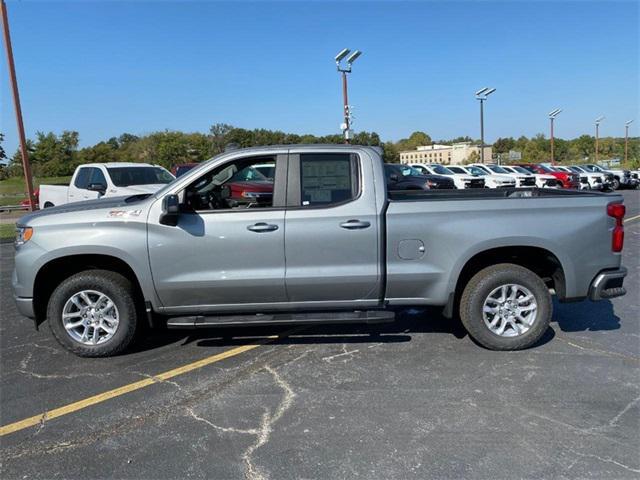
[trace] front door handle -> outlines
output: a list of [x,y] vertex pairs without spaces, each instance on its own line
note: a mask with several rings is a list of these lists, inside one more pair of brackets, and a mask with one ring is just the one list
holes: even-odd
[[278,229],[278,225],[273,224],[269,224],[262,222],[260,222],[253,225],[248,226],[247,228],[248,230],[253,232],[260,233],[274,231]]
[[370,227],[370,222],[357,220],[358,219],[353,219],[347,221],[340,224],[340,227],[347,229],[362,229]]

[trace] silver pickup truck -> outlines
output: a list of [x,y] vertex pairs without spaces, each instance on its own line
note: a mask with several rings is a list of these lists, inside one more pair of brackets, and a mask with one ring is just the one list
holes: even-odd
[[[239,325],[392,321],[398,306],[442,306],[445,317],[459,316],[471,336],[484,347],[501,350],[522,349],[535,343],[548,327],[552,314],[552,294],[561,301],[598,300],[623,295],[626,271],[621,265],[624,206],[618,194],[539,189],[388,191],[381,156],[375,148],[354,146],[291,145],[229,151],[188,172],[156,193],[76,203],[30,214],[19,219],[13,285],[19,311],[39,323],[46,318],[55,337],[67,349],[81,356],[109,356],[126,349],[143,323],[172,328],[193,328]],[[262,174],[270,166],[271,176]]]

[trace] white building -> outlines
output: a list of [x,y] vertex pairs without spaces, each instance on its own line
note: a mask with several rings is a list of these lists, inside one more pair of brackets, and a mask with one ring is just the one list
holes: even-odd
[[[427,146],[420,146],[415,150],[400,152],[400,162],[404,164],[419,163],[437,163],[447,165],[451,165],[464,164],[474,152],[477,154],[477,162],[480,158],[480,147],[467,142],[463,143],[458,143],[451,145],[444,145],[434,144]],[[485,162],[490,162],[492,157],[492,146],[484,146],[484,153]]]

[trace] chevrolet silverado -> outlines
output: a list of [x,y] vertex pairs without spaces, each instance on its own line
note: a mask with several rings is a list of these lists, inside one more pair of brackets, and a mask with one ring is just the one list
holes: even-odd
[[[131,343],[140,324],[173,328],[393,321],[395,309],[406,306],[441,306],[445,317],[458,315],[472,338],[485,347],[500,350],[521,349],[535,344],[547,329],[552,316],[552,294],[561,301],[600,300],[623,295],[626,270],[621,265],[624,206],[619,194],[545,189],[496,189],[387,191],[382,155],[376,148],[355,146],[290,145],[230,151],[205,162],[156,192],[69,204],[28,214],[18,221],[13,289],[19,311],[39,323],[46,319],[54,336],[67,349],[81,356],[108,356],[122,351]],[[241,203],[225,195],[227,183],[249,166],[274,163],[273,194],[267,198]]]

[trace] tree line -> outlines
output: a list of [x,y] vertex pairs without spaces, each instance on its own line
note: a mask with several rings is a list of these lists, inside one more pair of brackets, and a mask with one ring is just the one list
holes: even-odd
[[[211,126],[207,133],[188,133],[166,130],[139,136],[127,133],[87,147],[79,148],[79,132],[65,130],[61,134],[38,132],[35,138],[26,141],[34,176],[62,176],[71,175],[78,164],[97,162],[143,162],[161,165],[168,168],[181,163],[201,162],[223,152],[229,146],[245,147],[282,144],[343,144],[343,137],[339,134],[320,136],[309,134],[297,134],[265,129],[245,129],[222,123]],[[382,142],[377,132],[360,132],[354,135],[353,144],[376,146],[382,147],[385,162],[399,162],[399,152],[434,143],[449,144],[464,142],[480,144],[479,140],[466,137],[433,141],[427,133],[418,131],[396,142]],[[506,154],[511,150],[521,151],[523,162],[544,162],[550,159],[550,140],[540,133],[534,137],[500,138],[492,145],[494,153]],[[582,163],[585,159],[593,162],[595,149],[595,137],[584,135],[575,139],[567,140],[556,138],[554,143],[555,159],[561,163]],[[604,159],[624,156],[624,138],[605,137],[599,140],[599,158]],[[3,136],[0,132],[0,163],[9,161],[5,168],[0,169],[1,177],[22,175],[21,155],[19,149],[10,159],[2,147]],[[640,138],[636,137],[629,140],[630,167],[638,168],[640,161]]]

